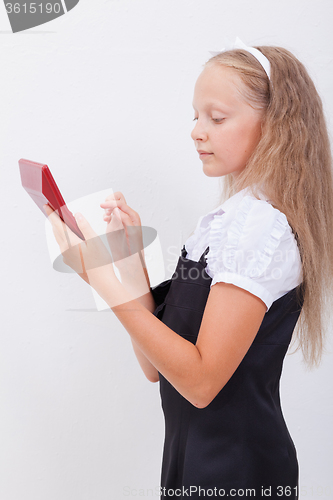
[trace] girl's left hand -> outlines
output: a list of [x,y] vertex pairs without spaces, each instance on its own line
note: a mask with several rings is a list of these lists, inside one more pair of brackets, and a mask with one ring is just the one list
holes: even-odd
[[85,238],[84,242],[75,234],[74,234],[49,205],[44,205],[44,209],[48,216],[48,218],[51,223],[53,232],[62,254],[64,263],[73,269],[77,274],[94,288],[99,293],[104,287],[106,282],[111,278],[115,278],[111,256],[99,236],[93,230],[85,218],[79,213],[75,214],[75,218],[78,226]]

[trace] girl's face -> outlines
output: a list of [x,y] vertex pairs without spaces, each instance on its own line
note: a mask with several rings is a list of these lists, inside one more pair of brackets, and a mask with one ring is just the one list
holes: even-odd
[[204,173],[208,176],[215,177],[230,174],[237,176],[245,167],[260,138],[263,112],[251,107],[242,96],[245,85],[233,69],[215,64],[209,64],[203,71],[196,82],[193,102],[196,124],[191,135],[203,164]]

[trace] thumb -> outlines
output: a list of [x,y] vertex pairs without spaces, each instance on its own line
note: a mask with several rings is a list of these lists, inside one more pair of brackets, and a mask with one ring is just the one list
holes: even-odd
[[88,222],[82,214],[78,212],[74,216],[78,226],[84,236],[86,240],[97,236],[95,232],[93,230]]

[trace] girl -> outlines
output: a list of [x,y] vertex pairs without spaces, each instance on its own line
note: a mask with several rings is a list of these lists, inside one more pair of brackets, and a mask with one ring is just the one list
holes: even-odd
[[151,290],[144,260],[139,215],[129,207],[122,193],[115,193],[102,204],[112,256],[121,274],[121,284],[115,275],[108,251],[83,217],[76,213],[76,220],[86,239],[83,243],[67,229],[50,207],[45,206],[65,261],[102,296],[129,333],[140,365],[149,381],[159,381],[166,428],[162,469],[161,494],[163,498],[179,497],[196,499],[207,496],[298,498],[298,467],[296,451],[282,414],[279,395],[279,383],[283,362],[297,321],[299,345],[309,366],[318,364],[323,350],[324,318],[332,292],[333,262],[333,189],[329,140],[320,98],[304,66],[284,48],[263,46],[255,48],[239,45],[234,48],[218,53],[207,62],[196,83],[193,104],[196,124],[191,135],[207,176],[224,177],[224,203],[200,219],[194,232],[186,241],[173,277]]

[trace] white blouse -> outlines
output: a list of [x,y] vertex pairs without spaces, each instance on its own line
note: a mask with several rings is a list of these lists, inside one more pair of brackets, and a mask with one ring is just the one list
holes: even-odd
[[188,258],[197,262],[208,245],[209,251],[206,257],[207,261],[206,272],[212,279],[211,286],[218,282],[231,283],[246,290],[260,298],[266,304],[267,312],[273,302],[294,288],[302,282],[302,265],[298,247],[295,237],[284,213],[273,207],[262,194],[259,200],[249,193],[247,187],[230,198],[224,203],[199,219],[198,223],[194,232],[184,243]]

